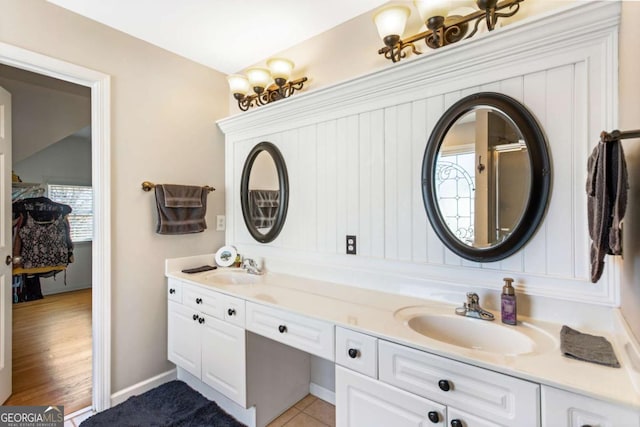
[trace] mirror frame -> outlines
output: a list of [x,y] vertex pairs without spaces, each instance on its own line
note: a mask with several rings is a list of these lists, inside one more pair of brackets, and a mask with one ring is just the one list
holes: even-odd
[[[535,232],[541,223],[546,211],[550,194],[551,180],[551,165],[546,138],[535,118],[525,106],[509,96],[492,92],[482,92],[465,97],[454,104],[444,113],[435,126],[428,140],[423,159],[422,170],[422,192],[424,204],[428,218],[435,232],[446,247],[464,259],[479,262],[489,262],[498,261],[508,257],[523,247]],[[498,110],[508,117],[521,133],[528,148],[531,174],[531,186],[528,201],[520,219],[510,235],[500,243],[487,248],[476,248],[464,244],[451,232],[442,216],[439,208],[434,179],[438,154],[445,137],[449,130],[462,116],[481,107],[490,107]]]
[[[274,240],[280,233],[284,225],[288,208],[289,187],[287,169],[283,156],[277,147],[272,143],[264,141],[255,145],[247,157],[243,168],[241,180],[241,203],[244,221],[249,232],[254,239],[261,243],[268,243]],[[268,152],[271,156],[273,160],[277,171],[278,177],[280,196],[280,202],[274,223],[269,231],[265,234],[260,233],[251,220],[249,213],[249,183],[251,170],[254,162],[259,154],[264,151]]]

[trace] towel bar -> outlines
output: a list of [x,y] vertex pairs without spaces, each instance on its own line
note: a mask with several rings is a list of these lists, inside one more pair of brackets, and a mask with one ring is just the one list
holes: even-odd
[[609,133],[605,131],[601,132],[601,139],[603,142],[607,142],[620,139],[639,138],[640,136],[640,130],[623,131],[615,130]]
[[[148,192],[152,190],[156,186],[155,184],[148,181],[144,181],[143,183],[142,181],[142,190],[146,192]],[[204,186],[203,188],[205,189],[209,192],[215,191],[215,188],[209,186]]]

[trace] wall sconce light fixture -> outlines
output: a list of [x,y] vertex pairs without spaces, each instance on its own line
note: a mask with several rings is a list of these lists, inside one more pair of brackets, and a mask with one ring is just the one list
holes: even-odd
[[308,77],[304,77],[291,81],[289,81],[294,65],[292,61],[282,58],[272,58],[267,61],[267,68],[261,67],[254,67],[246,70],[246,76],[242,75],[231,75],[227,77],[230,89],[239,106],[242,111],[247,111],[250,107],[265,105],[271,102],[291,96],[297,90],[301,90]]
[[[423,39],[429,48],[434,49],[448,45],[473,36],[477,33],[480,23],[485,20],[487,29],[492,32],[499,18],[511,17],[517,13],[523,0],[506,0],[499,2],[495,0],[475,0],[478,10],[463,16],[446,16],[453,6],[461,6],[464,2],[447,0],[414,0],[415,5],[428,30],[403,39],[401,37],[404,31],[407,19],[411,12],[409,7],[402,5],[394,5],[383,8],[374,15],[374,21],[378,29],[379,34],[386,46],[377,52],[396,63],[407,56],[404,50],[409,48],[415,54],[422,54],[413,43]],[[497,11],[509,8],[504,14]],[[469,32],[469,24],[473,24],[473,29]]]

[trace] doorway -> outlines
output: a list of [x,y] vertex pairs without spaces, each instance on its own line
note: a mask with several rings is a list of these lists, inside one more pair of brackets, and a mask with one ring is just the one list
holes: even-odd
[[[92,180],[94,192],[93,208],[94,212],[92,252],[92,297],[92,365],[93,377],[92,382],[93,396],[92,410],[101,411],[111,407],[111,388],[110,384],[111,370],[110,326],[111,298],[111,239],[110,136],[110,77],[105,74],[4,43],[0,43],[0,63],[88,87],[91,91],[91,143],[92,151],[91,158]],[[2,309],[12,310],[10,305]],[[4,190],[8,193],[8,184]]]
[[[91,92],[89,88],[39,74],[0,64],[0,85],[12,94],[12,198],[15,219],[20,215],[24,219],[44,212],[23,212],[24,206],[65,206],[72,212],[65,216],[70,226],[70,262],[64,271],[59,271],[49,262],[42,262],[43,267],[33,268],[14,263],[14,274],[12,283],[13,311],[12,368],[13,388],[11,397],[4,404],[13,406],[63,404],[67,413],[91,406],[91,261],[92,232],[91,137]],[[55,223],[30,226],[23,226],[19,233],[14,229],[14,236],[19,235],[28,241],[34,239],[38,232],[50,229]],[[54,252],[59,246],[54,238],[37,241]],[[22,245],[23,259],[37,254],[36,247]],[[66,253],[66,243],[62,249]]]

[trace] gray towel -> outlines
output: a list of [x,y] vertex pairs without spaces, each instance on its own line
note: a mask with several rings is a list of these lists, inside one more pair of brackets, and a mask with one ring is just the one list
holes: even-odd
[[561,352],[567,357],[611,367],[620,368],[620,365],[611,344],[606,338],[582,333],[564,325],[561,330],[560,334],[561,346]]
[[592,241],[590,253],[591,261],[591,282],[596,283],[602,275],[605,254],[618,255],[622,254],[622,237],[621,222],[625,213],[627,201],[628,179],[623,149],[619,139],[608,142],[599,141],[588,160],[588,176],[586,186],[586,190],[588,197],[588,226],[590,237]]
[[[207,197],[208,193],[205,188],[199,187],[200,193],[199,206],[193,207],[179,206],[181,207],[172,207],[167,205],[166,196],[166,189],[167,185],[159,184],[155,186],[156,205],[158,214],[158,221],[156,231],[159,234],[185,234],[201,232],[207,228],[205,218]],[[188,195],[192,194],[193,187],[189,186],[181,186],[171,185],[174,197],[174,200],[168,204],[195,204],[184,200],[189,199]],[[184,192],[181,193],[179,187],[184,187]]]
[[164,191],[165,207],[202,207],[202,194],[204,190],[203,187],[195,186],[178,185],[170,184],[163,184],[162,186]]

